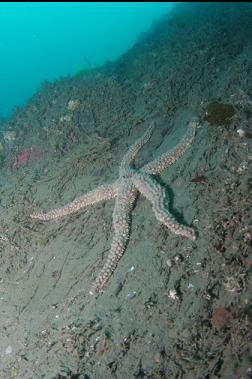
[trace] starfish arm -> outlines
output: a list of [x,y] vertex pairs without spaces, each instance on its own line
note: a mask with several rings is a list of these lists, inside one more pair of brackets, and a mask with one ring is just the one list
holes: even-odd
[[89,192],[82,196],[76,199],[72,202],[64,206],[64,207],[52,210],[47,213],[34,213],[29,216],[34,219],[39,219],[45,221],[50,220],[57,219],[76,212],[85,207],[105,200],[109,200],[115,197],[117,193],[118,189],[118,180],[113,183],[109,185],[104,185],[100,186],[94,190]]
[[137,191],[131,182],[124,180],[124,182],[121,186],[117,197],[115,206],[113,214],[113,219],[114,235],[111,246],[110,252],[107,258],[103,267],[94,283],[89,292],[92,296],[93,295],[97,294],[104,286],[111,276],[117,266],[119,261],[124,254],[129,236],[130,228],[129,223],[130,213],[137,195]]
[[155,125],[152,121],[150,125],[142,137],[137,140],[129,149],[124,156],[121,163],[119,171],[120,174],[126,170],[127,170],[130,165],[133,161],[135,157],[138,152],[143,146],[145,144],[148,142],[151,136]]
[[178,146],[177,146],[172,150],[168,152],[163,154],[159,157],[158,158],[142,167],[142,170],[149,174],[154,174],[152,175],[158,174],[165,170],[168,167],[175,163],[184,153],[192,143],[193,140],[195,135],[195,131],[199,124],[195,121],[191,121],[188,130],[186,134]]
[[192,240],[196,239],[195,231],[192,228],[179,224],[175,219],[169,212],[166,207],[165,203],[166,193],[165,189],[153,178],[149,175],[144,172],[140,172],[132,178],[134,184],[140,193],[141,193],[151,202],[154,213],[157,219],[175,234],[179,235],[184,236]]

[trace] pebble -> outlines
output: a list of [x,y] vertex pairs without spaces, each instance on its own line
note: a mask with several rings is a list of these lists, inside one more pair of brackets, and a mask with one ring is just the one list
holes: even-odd
[[137,292],[135,291],[132,292],[127,294],[126,298],[129,299],[133,299],[137,294]]
[[5,350],[3,354],[3,355],[10,356],[12,353],[12,347],[9,345]]

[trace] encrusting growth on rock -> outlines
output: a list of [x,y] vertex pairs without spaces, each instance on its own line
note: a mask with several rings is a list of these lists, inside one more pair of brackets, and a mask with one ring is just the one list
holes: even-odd
[[151,136],[154,128],[154,123],[153,121],[143,136],[132,145],[123,158],[119,170],[119,179],[112,184],[100,186],[61,208],[53,210],[47,213],[35,213],[30,216],[34,219],[38,219],[46,221],[59,218],[76,212],[90,205],[100,202],[116,198],[113,214],[113,222],[114,234],[109,254],[102,269],[90,290],[91,295],[98,293],[104,286],[112,274],[125,251],[130,232],[129,219],[133,206],[139,192],[150,201],[155,215],[157,219],[175,234],[183,236],[192,240],[196,239],[195,232],[192,228],[179,224],[169,212],[165,203],[167,196],[165,190],[152,175],[159,174],[178,160],[192,143],[196,130],[199,126],[196,121],[191,121],[187,132],[179,145],[175,147],[172,151],[165,153],[158,158],[140,168],[133,167],[134,158],[143,145],[147,143]]

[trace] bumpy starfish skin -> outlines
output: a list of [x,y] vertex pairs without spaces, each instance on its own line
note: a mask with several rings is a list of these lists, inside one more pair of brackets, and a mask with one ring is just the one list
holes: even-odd
[[182,140],[179,145],[178,145],[172,150],[163,154],[159,157],[157,158],[153,161],[147,164],[142,168],[146,173],[150,174],[155,175],[160,173],[173,164],[182,156],[187,149],[192,143],[195,135],[195,131],[199,126],[199,124],[195,121],[191,121],[189,128],[186,134]]
[[126,178],[121,180],[121,185],[116,199],[115,206],[113,213],[113,222],[114,234],[111,246],[110,252],[106,260],[105,264],[103,268],[99,274],[95,282],[90,290],[90,294],[94,294],[100,290],[108,280],[115,269],[124,252],[126,248],[127,242],[129,238],[129,223],[130,213],[133,207],[135,200],[137,196],[137,191],[131,181]]
[[133,162],[136,155],[143,145],[148,142],[153,132],[154,124],[153,122],[143,136],[132,145],[123,158],[119,170],[119,179],[111,184],[101,186],[77,199],[61,208],[53,210],[47,213],[35,213],[30,216],[35,219],[46,220],[57,219],[66,215],[77,212],[89,205],[102,201],[109,200],[115,197],[116,199],[113,215],[113,222],[114,234],[109,254],[104,265],[90,291],[92,295],[98,293],[104,286],[111,276],[123,254],[124,254],[129,236],[130,229],[129,225],[130,214],[138,194],[140,193],[150,201],[155,215],[157,219],[175,234],[184,236],[192,240],[196,239],[195,232],[192,228],[179,224],[169,212],[166,205],[167,194],[165,190],[151,175],[158,174],[177,161],[191,144],[193,140],[198,123],[196,121],[192,121],[186,134],[179,145],[169,152],[165,153],[155,160],[145,165],[139,169],[133,168]]
[[45,221],[50,220],[57,219],[69,214],[74,213],[89,205],[92,205],[98,202],[111,199],[115,197],[117,193],[119,185],[119,180],[110,185],[104,185],[100,186],[94,190],[89,192],[82,196],[76,199],[72,202],[59,209],[55,209],[47,213],[35,213],[29,216],[32,218],[39,219]]
[[150,201],[152,205],[154,213],[157,219],[175,234],[184,236],[190,239],[195,240],[195,233],[193,229],[185,226],[178,223],[175,219],[168,211],[166,207],[165,201],[167,197],[167,194],[164,188],[153,178],[144,172],[139,171],[132,179],[133,182],[138,191]]

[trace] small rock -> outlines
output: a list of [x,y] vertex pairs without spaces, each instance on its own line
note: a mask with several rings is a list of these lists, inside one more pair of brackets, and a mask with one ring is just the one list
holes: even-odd
[[9,345],[5,350],[3,355],[7,355],[8,356],[12,354],[12,347]]
[[67,109],[72,112],[73,112],[79,109],[81,104],[80,100],[76,99],[78,100],[71,100],[68,102]]

